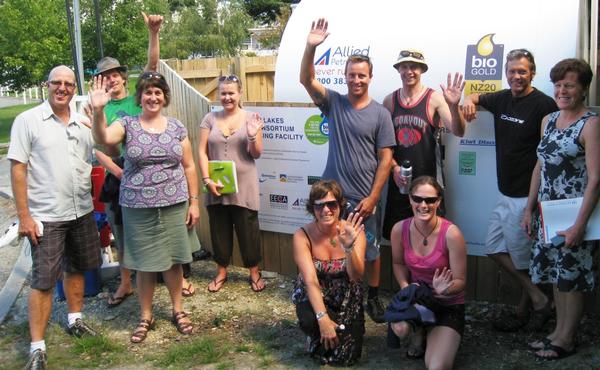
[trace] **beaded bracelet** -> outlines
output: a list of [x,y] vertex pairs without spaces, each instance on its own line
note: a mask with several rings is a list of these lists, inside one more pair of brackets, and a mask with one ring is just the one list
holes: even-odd
[[342,243],[342,247],[345,253],[351,253],[354,249],[355,244],[356,240],[355,238],[350,245],[349,247],[345,247]]

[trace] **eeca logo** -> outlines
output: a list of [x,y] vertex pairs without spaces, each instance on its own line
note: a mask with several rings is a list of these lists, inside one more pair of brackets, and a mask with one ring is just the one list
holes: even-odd
[[504,44],[495,44],[492,39],[495,34],[491,33],[484,36],[474,45],[467,45],[465,72],[465,96],[475,93],[489,93],[501,90],[502,82]]
[[288,209],[288,197],[287,195],[275,194],[270,194],[269,197],[269,202],[270,208],[275,209],[284,209],[284,210]]

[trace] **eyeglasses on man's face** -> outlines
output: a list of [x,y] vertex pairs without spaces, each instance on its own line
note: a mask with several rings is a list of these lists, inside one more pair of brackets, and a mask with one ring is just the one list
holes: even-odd
[[67,90],[71,90],[75,89],[76,85],[74,82],[57,80],[51,80],[47,83],[51,86],[55,88],[59,88],[62,86],[64,86]]

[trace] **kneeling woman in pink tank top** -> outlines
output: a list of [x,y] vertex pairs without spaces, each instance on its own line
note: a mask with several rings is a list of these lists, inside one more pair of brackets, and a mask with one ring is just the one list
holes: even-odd
[[421,176],[412,182],[409,193],[411,206],[414,216],[396,223],[391,231],[391,238],[394,275],[401,289],[413,283],[427,283],[441,307],[436,313],[436,321],[435,325],[424,328],[412,322],[403,321],[392,323],[391,328],[396,335],[402,338],[412,336],[406,356],[414,358],[424,356],[427,369],[451,369],[464,329],[464,292],[466,284],[466,250],[464,238],[458,227],[436,213],[441,201],[443,190],[434,178],[427,176]]

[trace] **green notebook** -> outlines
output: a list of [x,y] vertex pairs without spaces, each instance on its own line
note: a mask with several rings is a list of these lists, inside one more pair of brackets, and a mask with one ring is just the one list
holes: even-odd
[[[209,160],[209,176],[214,182],[223,186],[219,191],[222,194],[232,194],[238,192],[238,186],[235,162],[231,161],[225,161]],[[208,189],[203,185],[202,191],[207,194]]]

